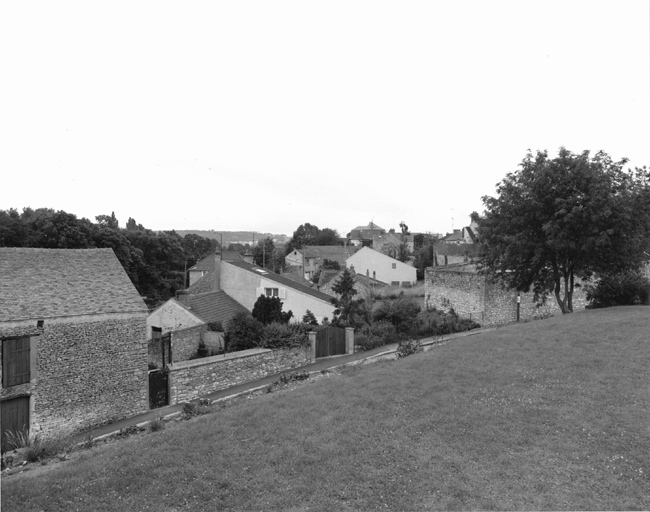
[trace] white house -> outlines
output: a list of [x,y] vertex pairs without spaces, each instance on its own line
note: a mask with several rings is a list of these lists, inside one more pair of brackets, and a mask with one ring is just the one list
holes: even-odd
[[334,307],[330,301],[331,297],[324,293],[257,266],[241,261],[230,261],[220,260],[218,281],[220,288],[250,312],[260,295],[273,296],[279,297],[283,303],[283,311],[293,311],[293,320],[300,321],[308,309],[311,311],[320,323],[324,317],[332,319]]
[[417,283],[417,270],[412,266],[404,263],[365,246],[345,261],[348,268],[354,267],[355,271],[382,282],[393,285],[408,286]]

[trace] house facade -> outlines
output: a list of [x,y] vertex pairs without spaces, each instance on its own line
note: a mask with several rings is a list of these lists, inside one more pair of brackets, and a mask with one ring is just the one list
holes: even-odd
[[353,246],[345,245],[334,245],[332,246],[309,246],[299,249],[295,249],[285,257],[285,261],[288,266],[300,268],[304,273],[305,279],[312,279],[315,273],[324,265],[325,261],[336,262],[343,268],[347,259],[356,252],[357,248]]
[[148,411],[148,377],[146,327],[147,307],[111,249],[64,249],[0,248],[0,339],[2,343],[2,383],[0,399],[3,450],[7,449],[5,432],[21,430],[44,436],[71,434],[96,425]]
[[358,226],[351,230],[348,236],[350,244],[358,247],[363,245],[372,243],[373,237],[384,235],[387,231],[371,221],[367,226]]
[[354,267],[355,273],[365,274],[366,276],[384,283],[396,286],[409,286],[417,283],[417,272],[414,267],[367,247],[363,247],[346,261],[346,266],[349,268]]
[[400,253],[400,248],[404,243],[409,253],[413,253],[414,249],[414,235],[405,235],[401,233],[389,232],[382,235],[374,235],[372,243],[372,248],[377,251],[394,258],[398,257]]
[[[478,272],[475,264],[460,264],[451,266],[431,267],[425,269],[425,306],[443,310],[453,309],[459,316],[472,319],[483,326],[493,326],[516,321],[519,311],[519,320],[523,321],[543,317],[561,312],[554,296],[549,296],[544,304],[535,301],[533,292],[519,292],[505,288]],[[574,310],[584,308],[587,302],[583,287],[574,289],[573,302]]]
[[283,311],[293,311],[293,320],[300,321],[308,309],[311,311],[320,323],[324,317],[332,319],[334,307],[330,301],[331,297],[315,289],[302,285],[284,277],[257,266],[242,262],[231,262],[221,261],[219,283],[221,289],[250,312],[260,295],[273,296],[279,297],[283,303]]

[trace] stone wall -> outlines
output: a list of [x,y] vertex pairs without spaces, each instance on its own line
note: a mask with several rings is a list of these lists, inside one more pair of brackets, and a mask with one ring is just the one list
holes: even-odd
[[146,323],[146,313],[103,315],[93,322],[93,316],[46,320],[42,334],[32,338],[31,352],[35,360],[35,367],[31,373],[30,383],[1,389],[0,396],[4,399],[26,394],[30,395],[30,431],[47,436],[72,434],[90,427],[138,414],[148,410],[148,389]]
[[462,317],[474,318],[485,310],[484,299],[484,277],[473,272],[438,270],[428,267],[425,271],[425,307],[431,307],[442,310],[447,310],[452,307]]
[[189,401],[219,390],[296,368],[310,363],[312,355],[311,346],[296,348],[272,350],[266,349],[253,349],[189,361],[179,362],[168,366],[170,373],[170,405]]
[[200,342],[202,338],[203,333],[209,329],[207,324],[202,325],[196,326],[172,332],[172,361],[175,362],[185,361],[195,356]]
[[[427,268],[425,272],[425,306],[445,310],[452,308],[462,317],[471,318],[486,327],[517,321],[517,291],[504,288],[497,283],[487,280],[485,276],[469,271],[434,268]],[[560,309],[553,294],[549,296],[544,304],[534,300],[534,292],[520,293],[519,317],[521,322],[560,313]],[[574,288],[573,305],[574,310],[586,307],[586,295],[582,287]]]

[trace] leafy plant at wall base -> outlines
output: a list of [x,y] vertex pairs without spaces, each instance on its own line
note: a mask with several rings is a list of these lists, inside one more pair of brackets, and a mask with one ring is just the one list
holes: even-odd
[[397,352],[397,356],[399,360],[408,356],[423,351],[419,340],[410,339],[408,340],[401,340],[398,345]]

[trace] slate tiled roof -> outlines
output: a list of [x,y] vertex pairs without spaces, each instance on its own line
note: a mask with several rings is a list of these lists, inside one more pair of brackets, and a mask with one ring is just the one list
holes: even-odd
[[230,264],[250,272],[257,276],[276,282],[284,286],[330,303],[330,296],[312,288],[295,282],[283,276],[270,271],[266,271],[260,267],[244,262],[227,262]]
[[479,256],[480,248],[478,244],[451,244],[439,243],[434,245],[434,250],[438,255],[457,256],[462,256],[475,257]]
[[216,255],[213,253],[202,259],[189,269],[187,271],[195,271],[193,270],[202,271],[208,271],[214,269]]
[[224,324],[232,318],[237,312],[245,312],[249,311],[222,290],[205,293],[190,295],[190,311],[207,323],[219,321],[223,322]]
[[0,248],[0,321],[15,321],[46,318],[109,313],[148,312],[147,308],[112,249],[53,249],[31,248]]

